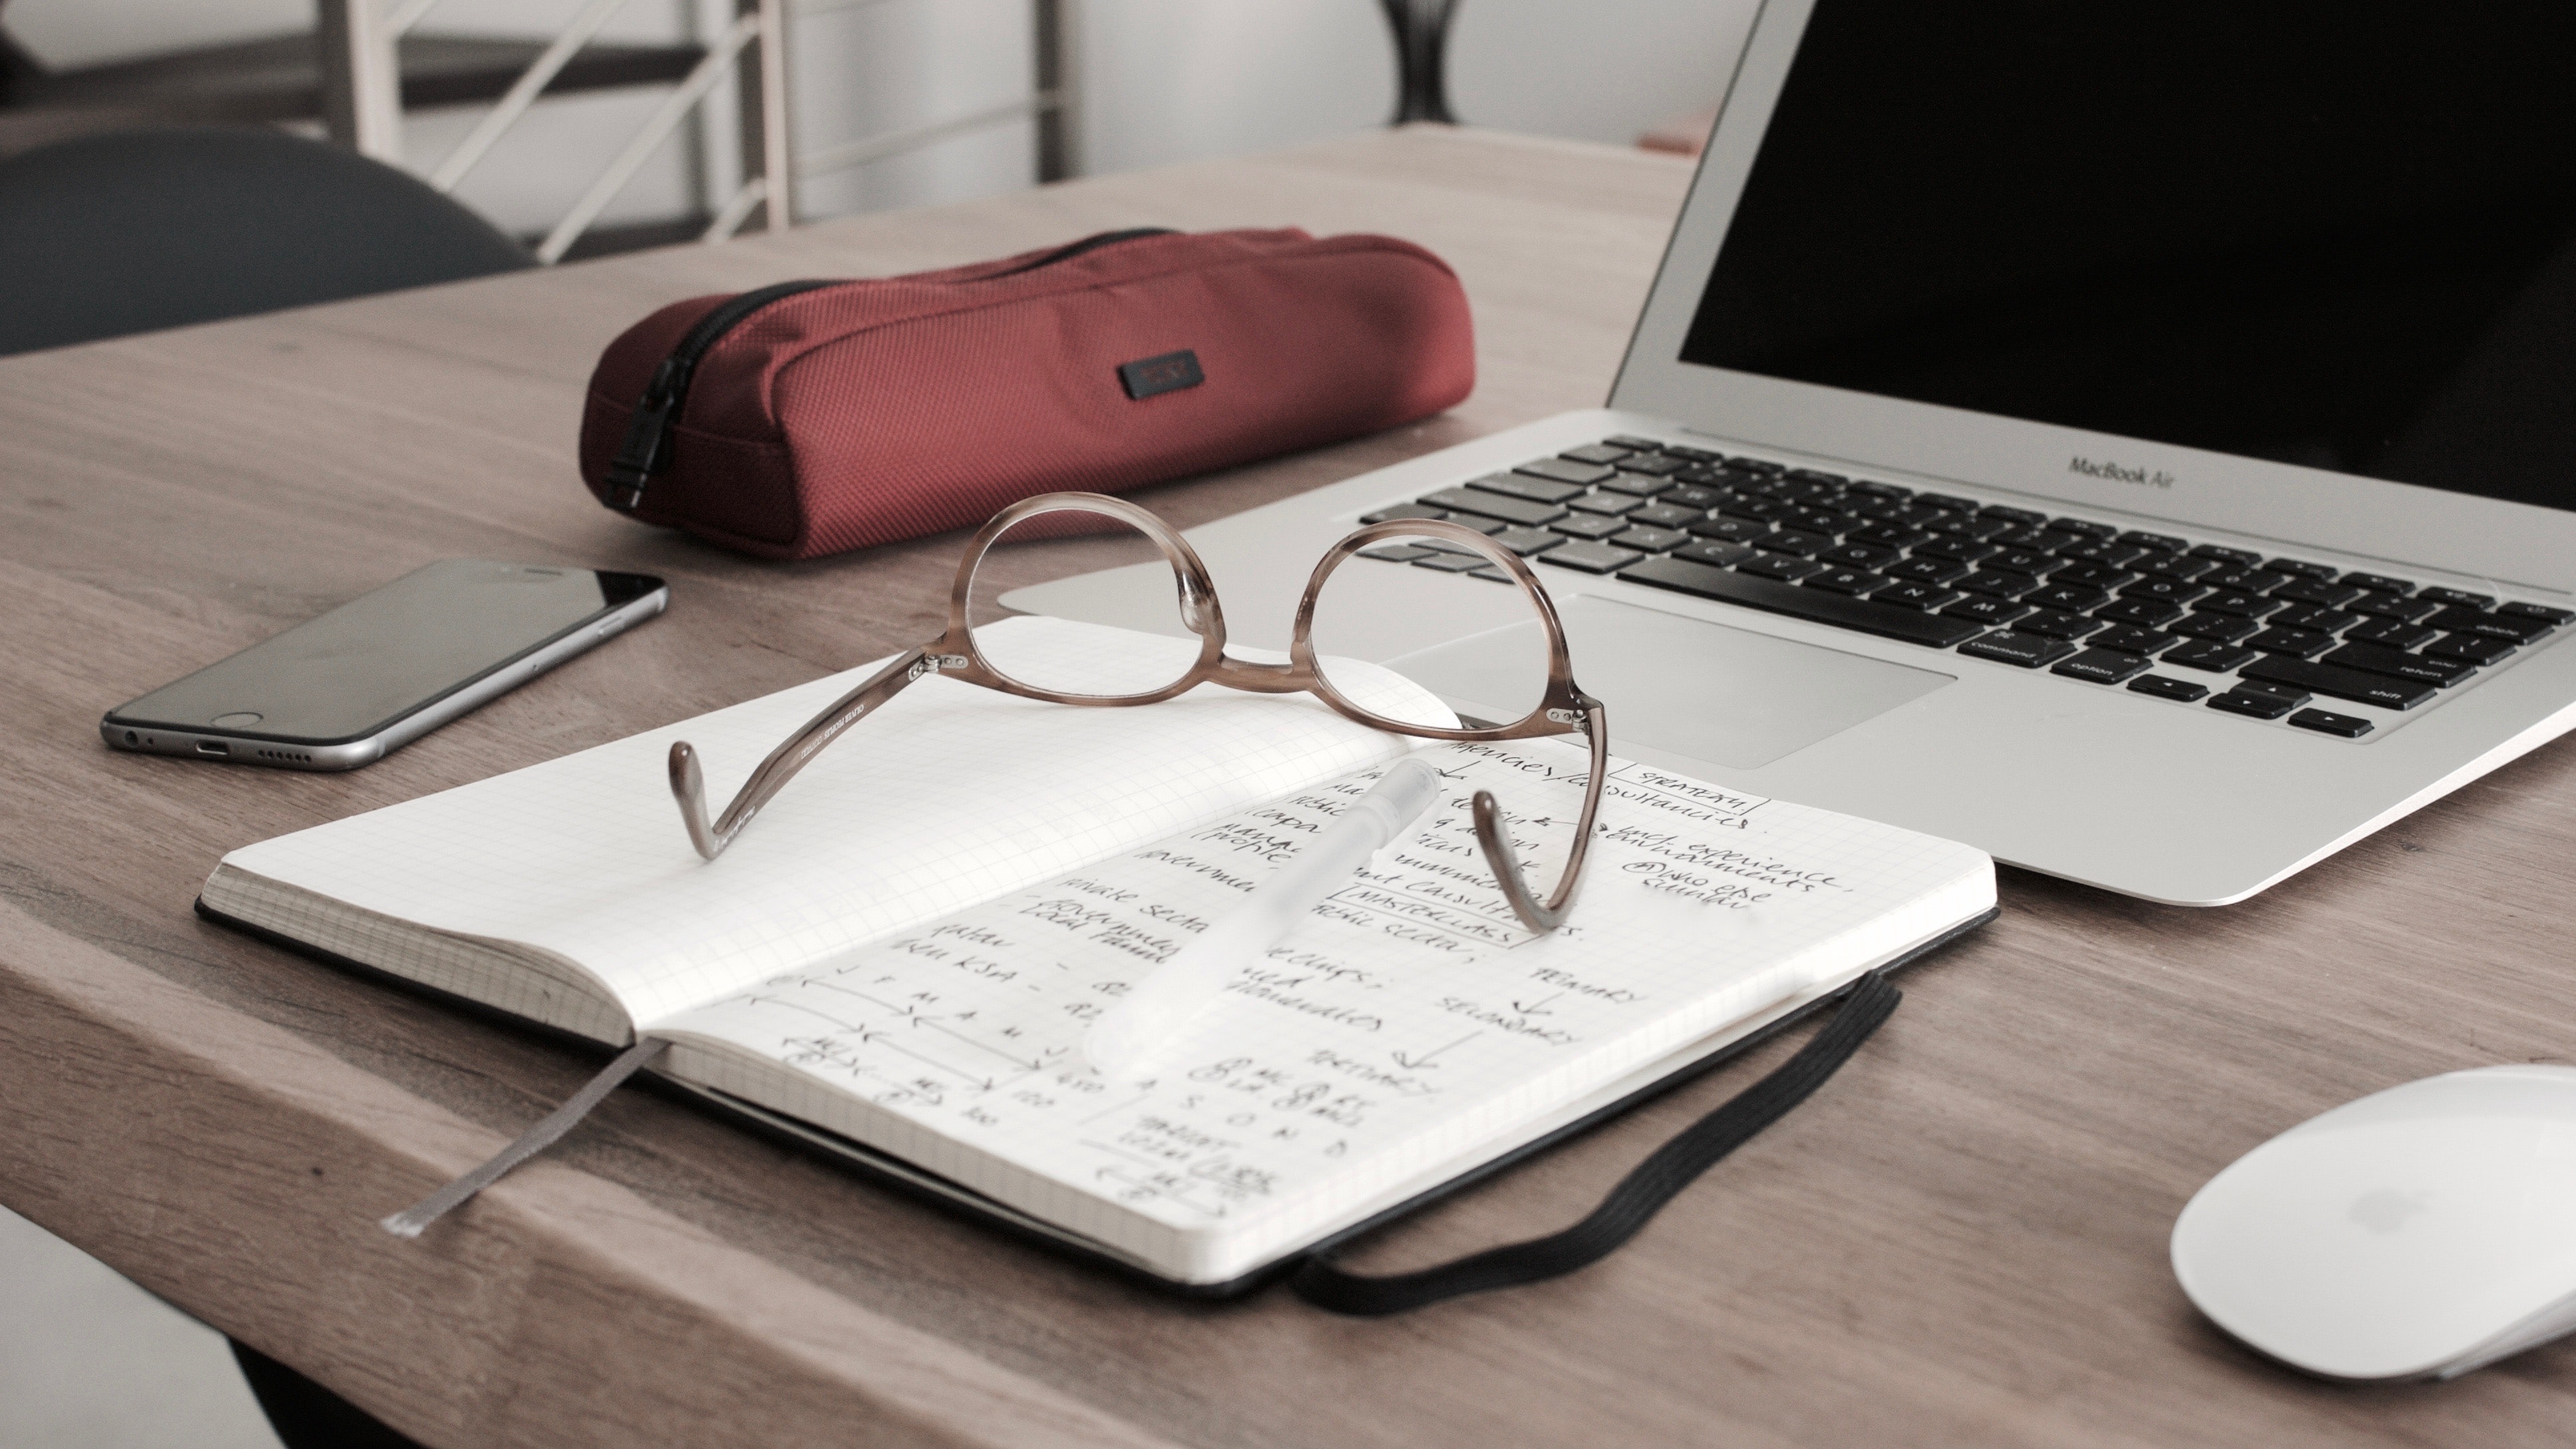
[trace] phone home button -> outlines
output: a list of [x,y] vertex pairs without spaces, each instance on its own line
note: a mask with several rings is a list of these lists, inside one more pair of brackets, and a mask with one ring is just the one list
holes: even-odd
[[210,721],[211,726],[225,728],[247,728],[262,721],[263,715],[257,712],[237,711],[217,716]]

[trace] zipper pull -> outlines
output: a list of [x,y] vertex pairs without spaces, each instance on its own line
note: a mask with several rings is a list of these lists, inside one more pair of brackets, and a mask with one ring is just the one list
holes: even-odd
[[689,360],[670,355],[657,366],[634,413],[622,445],[605,470],[610,489],[607,504],[614,509],[631,513],[641,505],[650,474],[660,470],[674,407],[683,392],[691,366]]

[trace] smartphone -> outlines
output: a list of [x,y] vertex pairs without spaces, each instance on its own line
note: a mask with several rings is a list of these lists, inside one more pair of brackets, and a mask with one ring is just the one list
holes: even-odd
[[105,742],[118,749],[289,769],[335,771],[361,767],[661,611],[670,599],[665,581],[649,575],[451,559],[425,566],[331,611],[111,710],[100,723]]

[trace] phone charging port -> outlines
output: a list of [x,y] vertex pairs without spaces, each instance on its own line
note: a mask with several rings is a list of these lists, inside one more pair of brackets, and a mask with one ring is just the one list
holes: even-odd
[[223,742],[199,740],[195,747],[198,753],[211,756],[224,757],[229,755],[229,746]]

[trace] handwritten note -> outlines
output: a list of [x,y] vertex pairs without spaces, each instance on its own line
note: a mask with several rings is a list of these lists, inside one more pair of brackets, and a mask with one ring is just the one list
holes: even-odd
[[1088,1068],[1078,1045],[1089,1022],[1294,853],[1376,777],[1375,767],[1229,816],[792,973],[664,1022],[677,1073],[856,1137],[1073,1230],[1163,1254],[1180,1241],[1200,1266],[1258,1259],[1369,1197],[1475,1153],[1477,1146],[1836,972],[1890,956],[1991,899],[1991,865],[1966,848],[1621,762],[1607,779],[1584,882],[1568,925],[1536,937],[1512,916],[1473,837],[1468,803],[1478,788],[1496,793],[1534,891],[1549,890],[1574,836],[1588,760],[1578,749],[1545,741],[1440,747],[1427,753],[1448,786],[1412,836],[1389,847],[1263,959],[1245,966],[1222,999],[1159,1058],[1169,1065],[1147,1084],[1111,1083]]

